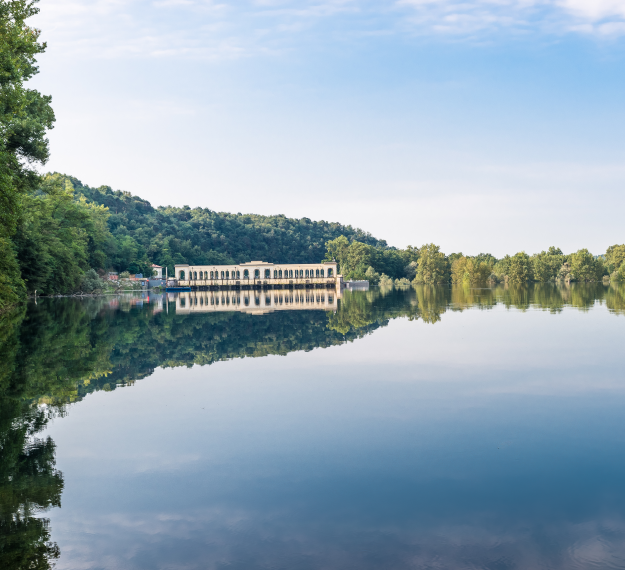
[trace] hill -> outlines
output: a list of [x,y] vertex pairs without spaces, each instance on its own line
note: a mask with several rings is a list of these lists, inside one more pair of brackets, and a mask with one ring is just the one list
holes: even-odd
[[109,212],[108,226],[117,243],[112,265],[118,270],[138,270],[147,260],[172,269],[175,263],[207,264],[220,263],[239,263],[255,259],[278,263],[315,263],[324,258],[327,242],[341,236],[377,247],[386,247],[386,243],[357,228],[335,222],[313,221],[308,218],[295,219],[280,215],[237,214],[214,211],[208,208],[173,207],[169,206],[153,207],[147,200],[124,191],[114,190],[110,186],[91,187],[70,176],[56,174],[52,175],[70,183],[78,200],[82,195],[91,203],[107,207]]

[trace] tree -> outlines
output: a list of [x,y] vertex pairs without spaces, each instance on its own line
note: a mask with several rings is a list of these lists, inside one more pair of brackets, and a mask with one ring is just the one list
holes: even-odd
[[449,276],[448,263],[445,257],[444,253],[440,252],[440,247],[432,243],[423,246],[420,250],[417,273],[414,282],[419,283],[444,283],[449,281]]
[[416,275],[418,267],[418,261],[411,261],[404,269],[405,277],[411,281],[416,277]]
[[509,282],[518,284],[525,283],[533,279],[533,273],[532,266],[529,255],[524,252],[520,252],[511,257],[510,262],[508,276]]
[[90,268],[106,269],[111,261],[110,256],[115,246],[115,241],[107,226],[108,209],[89,203],[81,197],[76,199],[72,185],[64,185],[47,176],[43,183],[44,192],[30,193],[22,198],[24,211],[13,239],[23,278],[29,292],[36,290],[40,293],[64,293],[79,289],[84,275]]
[[619,269],[612,274],[613,279],[618,282],[625,282],[625,263],[624,263],[620,265]]
[[370,266],[365,273],[365,277],[367,281],[368,280],[371,285],[376,285],[379,283],[380,279],[380,274],[376,272],[372,266]]
[[462,256],[454,261],[451,266],[451,278],[453,283],[462,283],[472,285],[481,285],[485,284],[492,272],[492,266],[490,262],[486,261],[481,261],[476,258],[469,258]]
[[600,280],[603,273],[603,265],[599,260],[595,260],[594,256],[586,249],[581,249],[570,256],[570,270],[575,280],[584,282]]
[[498,281],[504,281],[507,277],[509,273],[511,260],[512,258],[508,255],[505,256],[494,264],[493,273]]
[[565,261],[565,257],[559,248],[551,246],[547,252],[543,251],[539,254],[532,256],[532,267],[535,280],[539,282],[548,282],[556,279],[559,271]]
[[0,313],[4,310],[18,302],[25,292],[25,286],[20,274],[20,269],[15,254],[12,242],[8,238],[0,237]]
[[341,270],[347,279],[364,279],[368,267],[377,266],[376,260],[377,252],[373,246],[355,241],[349,247],[347,251],[346,268]]
[[625,245],[614,245],[609,247],[608,246],[605,256],[606,264],[609,275],[616,271],[618,271],[625,261]]
[[347,255],[350,244],[348,238],[342,235],[335,239],[326,242],[326,253],[325,260],[330,261],[336,261],[338,264],[338,272],[344,272],[347,265]]
[[448,256],[448,261],[451,267],[455,261],[464,257],[465,257],[462,252],[457,252],[459,253],[453,253]]
[[[38,91],[26,88],[24,84],[38,72],[35,57],[46,49],[46,44],[38,42],[40,31],[26,25],[25,20],[39,12],[34,0],[14,0],[0,2],[0,217],[0,239],[6,239],[14,234],[22,213],[21,200],[24,195],[35,188],[40,178],[33,165],[46,163],[49,156],[48,141],[45,136],[46,131],[52,128],[55,118],[50,104],[51,97],[41,95]],[[0,307],[8,305],[23,294],[24,286],[12,270],[10,276],[5,276],[0,286]],[[3,255],[15,258],[12,248],[4,244]],[[13,261],[4,261],[10,266]]]
[[457,283],[455,284],[463,283],[465,275],[466,270],[467,258],[463,256],[454,259],[451,265],[451,277],[452,283]]

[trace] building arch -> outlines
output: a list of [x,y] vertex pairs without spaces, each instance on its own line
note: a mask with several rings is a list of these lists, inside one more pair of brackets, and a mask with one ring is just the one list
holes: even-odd
[[185,271],[183,270],[182,269],[179,273],[179,279],[181,280],[185,280]]
[[[246,269],[244,271],[244,277],[245,279],[249,279],[249,271],[250,270]],[[246,297],[246,305],[249,304],[249,301]]]

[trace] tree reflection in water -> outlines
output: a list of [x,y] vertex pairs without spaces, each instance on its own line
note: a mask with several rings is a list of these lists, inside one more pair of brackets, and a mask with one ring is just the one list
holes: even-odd
[[443,319],[445,311],[488,310],[498,306],[524,311],[531,308],[556,313],[569,306],[585,312],[598,303],[614,313],[625,314],[625,286],[598,284],[539,285],[481,288],[418,285],[400,289],[375,288],[365,292],[344,292],[337,312],[301,311],[282,311],[259,316],[235,312],[178,315],[167,306],[164,298],[153,296],[151,300],[96,298],[86,300],[68,299],[48,299],[4,315],[0,319],[0,502],[0,567],[8,569],[48,569],[59,556],[59,549],[52,540],[48,522],[42,515],[48,508],[61,506],[63,476],[55,467],[55,446],[53,440],[37,438],[52,417],[65,414],[68,406],[94,391],[108,391],[131,385],[137,380],[148,376],[158,367],[205,365],[227,359],[277,355],[352,342],[388,324],[389,320],[402,317],[434,324]]

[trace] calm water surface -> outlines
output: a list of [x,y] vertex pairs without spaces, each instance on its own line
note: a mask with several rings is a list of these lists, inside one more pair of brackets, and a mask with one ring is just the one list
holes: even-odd
[[548,287],[476,289],[420,287],[400,290],[345,293],[332,311],[317,309],[315,300],[260,314],[218,309],[207,296],[166,299],[161,296],[77,300],[48,298],[4,319],[0,327],[0,435],[3,443],[0,458],[0,567],[12,570],[55,563],[59,569],[378,569],[455,568],[522,569],[625,568],[625,288],[601,285]]

